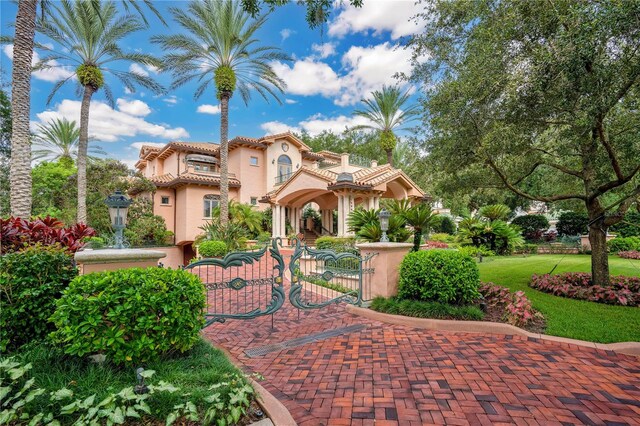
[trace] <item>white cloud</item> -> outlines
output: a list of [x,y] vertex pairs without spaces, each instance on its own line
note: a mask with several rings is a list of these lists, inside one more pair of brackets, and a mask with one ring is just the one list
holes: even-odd
[[146,77],[148,77],[149,73],[141,66],[135,63],[132,63],[129,68],[129,71],[136,74]]
[[174,105],[178,103],[178,100],[176,96],[174,95],[172,95],[168,97],[163,99],[163,101],[170,105],[168,106]]
[[300,127],[290,126],[282,122],[276,121],[272,121],[261,124],[261,128],[266,131],[266,135],[284,133],[290,131],[296,133],[300,133],[301,131]]
[[333,55],[336,53],[336,43],[324,43],[320,44],[312,44],[312,50],[318,57],[323,59]]
[[322,95],[328,97],[338,94],[341,88],[340,79],[333,69],[326,63],[314,61],[311,57],[306,59],[294,62],[293,67],[279,62],[272,63],[272,66],[277,75],[283,79],[287,85],[287,92],[292,94],[308,96],[317,95]]
[[[125,112],[113,109],[103,102],[92,101],[89,128],[89,135],[97,141],[106,142],[116,142],[122,137],[133,137],[141,134],[166,139],[181,139],[189,137],[189,133],[182,127],[173,128],[148,122],[142,118]],[[47,110],[36,114],[40,122],[45,123],[57,118],[65,118],[78,121],[80,116],[81,102],[66,99],[55,106],[55,110]]]
[[220,106],[218,105],[203,104],[198,106],[197,111],[199,113],[215,115],[220,113]]
[[316,114],[302,121],[296,126],[291,126],[278,121],[272,121],[261,124],[261,128],[268,134],[273,134],[282,133],[288,131],[299,133],[303,130],[313,136],[325,131],[331,131],[338,134],[357,125],[369,124],[368,120],[362,117],[356,116],[348,116],[342,115],[334,117],[327,117],[321,114]]
[[152,65],[145,65],[146,69],[154,74],[158,74],[160,71],[161,70],[157,67]]
[[295,104],[299,102],[293,99],[285,99],[285,103],[288,104]]
[[118,98],[116,102],[119,110],[125,113],[136,116],[145,116],[151,113],[151,108],[144,102],[139,100],[135,100],[129,101],[122,98]]
[[[49,82],[56,82],[70,77],[74,75],[74,71],[71,67],[63,66],[58,62],[54,60],[48,62],[48,64],[51,68],[44,69],[32,72],[32,76],[37,79]],[[4,54],[11,60],[13,60],[13,44],[8,44],[3,47]],[[33,51],[32,66],[40,62],[40,57],[37,51]]]
[[288,28],[286,28],[282,30],[281,29],[280,33],[282,40],[283,41],[290,37],[293,34],[295,34],[295,31]]
[[353,46],[342,56],[342,65],[349,70],[342,82],[344,89],[334,102],[338,105],[342,106],[355,104],[375,90],[379,90],[383,84],[398,84],[398,80],[392,77],[397,73],[409,73],[411,69],[411,52],[406,49],[399,48],[395,45],[386,42],[375,46],[365,47]]
[[336,18],[329,22],[328,34],[331,36],[340,37],[353,33],[373,31],[373,35],[379,35],[383,32],[387,31],[391,33],[391,38],[395,39],[414,34],[425,28],[426,23],[422,19],[418,25],[412,18],[425,7],[412,0],[389,0],[387,1],[365,1],[360,8],[353,7],[345,2]]
[[[272,64],[274,70],[287,84],[287,93],[306,96],[321,95],[328,98],[333,98],[335,104],[342,106],[353,105],[369,95],[374,90],[379,90],[383,84],[393,85],[400,83],[393,76],[397,73],[409,73],[411,69],[411,52],[388,42],[373,46],[353,46],[341,57],[342,72],[340,76],[328,64],[311,57],[296,61],[292,66],[276,62]],[[401,84],[406,87],[406,83]]]

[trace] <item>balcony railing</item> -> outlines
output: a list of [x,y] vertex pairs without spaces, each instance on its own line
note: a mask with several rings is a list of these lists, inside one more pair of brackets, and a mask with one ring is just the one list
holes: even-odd
[[275,186],[280,185],[286,182],[291,177],[293,173],[291,172],[292,173],[283,174],[276,176],[275,181]]

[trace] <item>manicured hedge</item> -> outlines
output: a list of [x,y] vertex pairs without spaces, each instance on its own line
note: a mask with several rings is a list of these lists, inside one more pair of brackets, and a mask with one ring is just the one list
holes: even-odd
[[352,251],[355,249],[355,238],[349,237],[337,237],[326,236],[318,238],[315,242],[315,247],[318,249],[322,249],[333,250],[337,252]]
[[436,250],[410,252],[403,260],[400,266],[398,296],[402,299],[409,299],[427,301],[435,301],[444,303],[465,304],[473,303],[480,295],[477,290],[480,284],[478,268],[474,260],[470,257],[454,250]]
[[19,252],[6,254],[0,257],[0,351],[13,350],[27,343],[44,340],[54,327],[48,320],[55,310],[57,300],[70,283],[77,275],[77,270],[73,265],[71,255],[63,248],[52,246],[31,246]]
[[226,255],[228,251],[227,246],[223,241],[212,240],[208,240],[201,243],[198,247],[198,252],[200,256],[208,258],[215,257],[222,257]]
[[438,302],[432,302],[412,300],[405,300],[398,298],[392,298],[376,297],[371,303],[370,308],[375,311],[391,314],[423,318],[448,319],[465,320],[483,320],[484,314],[478,306],[472,305],[464,305],[460,306],[447,304]]
[[530,287],[548,293],[558,296],[576,299],[587,300],[600,303],[629,306],[636,306],[640,305],[640,277],[614,276],[610,276],[610,285],[607,287],[593,284],[590,273],[564,273],[553,275],[533,275]]
[[624,238],[618,237],[611,240],[607,243],[609,251],[612,253],[617,253],[621,251],[640,251],[640,237],[628,237]]
[[588,233],[588,223],[589,221],[587,215],[582,213],[566,212],[560,215],[556,228],[559,236],[568,236],[583,235]]
[[529,215],[524,215],[514,218],[511,223],[520,227],[521,229],[522,235],[526,240],[537,241],[541,239],[543,234],[549,227],[549,223],[547,219],[544,215],[533,214]]
[[152,267],[146,269],[136,268],[94,273],[77,277],[69,286],[57,303],[57,308],[52,318],[58,330],[51,335],[65,347],[65,353],[80,356],[101,353],[117,364],[139,364],[169,352],[185,352],[198,342],[200,330],[204,323],[205,293],[204,287],[198,277],[186,271]]

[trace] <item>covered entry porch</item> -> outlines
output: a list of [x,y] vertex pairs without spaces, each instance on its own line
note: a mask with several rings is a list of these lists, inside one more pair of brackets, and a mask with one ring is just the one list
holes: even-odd
[[404,172],[389,165],[375,166],[366,168],[349,166],[347,158],[343,154],[343,163],[332,168],[324,169],[317,166],[313,168],[305,166],[296,171],[289,179],[264,197],[260,202],[269,203],[272,210],[272,237],[286,238],[291,233],[299,234],[308,229],[302,221],[303,210],[309,203],[320,213],[321,227],[313,231],[320,235],[352,236],[347,224],[348,215],[357,208],[374,209],[380,208],[381,199],[408,199],[420,202],[424,197],[424,193]]

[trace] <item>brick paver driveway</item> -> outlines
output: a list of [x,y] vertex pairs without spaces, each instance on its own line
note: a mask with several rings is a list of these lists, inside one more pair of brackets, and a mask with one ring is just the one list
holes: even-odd
[[[516,337],[430,331],[372,321],[346,313],[343,307],[335,305],[324,309],[299,313],[288,302],[275,316],[275,330],[271,330],[271,317],[263,317],[248,321],[233,320],[207,328],[204,333],[208,339],[226,350],[249,372],[258,372],[265,376],[263,386],[283,402],[298,422],[305,425],[354,425],[491,424],[504,423],[527,424],[640,424],[640,360],[634,357],[577,347]],[[244,351],[321,332],[359,324],[364,328],[318,341],[250,357]]]

